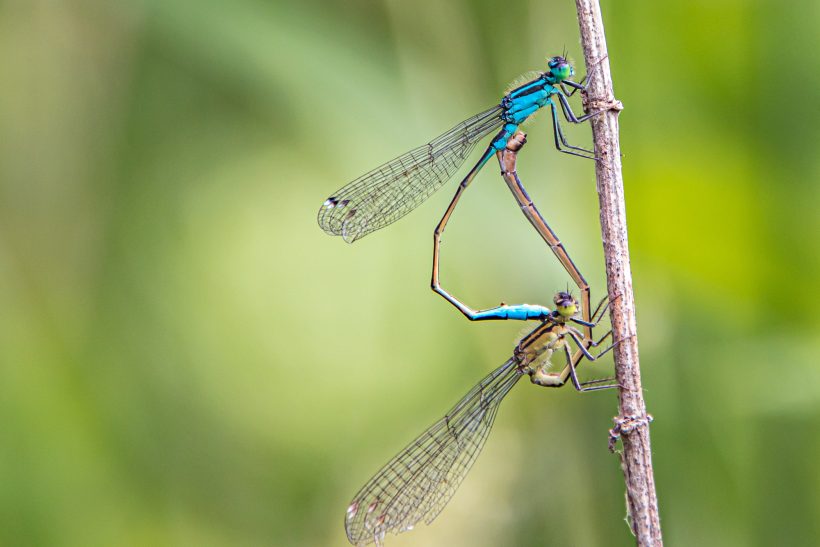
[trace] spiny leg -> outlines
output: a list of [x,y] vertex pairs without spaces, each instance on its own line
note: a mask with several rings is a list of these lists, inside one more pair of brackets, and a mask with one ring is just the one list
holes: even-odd
[[[586,337],[577,329],[568,325],[567,330],[561,335],[564,341],[563,347],[567,357],[567,364],[560,373],[547,373],[539,371],[536,376],[531,375],[533,382],[539,385],[550,387],[561,387],[569,377],[572,381],[575,388],[611,381],[615,378],[609,378],[580,383],[577,379],[575,369],[584,357],[593,362],[610,350],[614,344],[596,355],[592,355],[587,348],[597,346],[613,334],[611,329],[596,341]],[[528,347],[539,339],[545,331],[552,329],[555,326],[545,322],[545,325],[536,329],[521,341],[515,352],[519,355],[525,353]],[[573,340],[579,349],[572,356],[567,337]],[[605,389],[611,387],[617,387],[617,383],[604,386],[599,386],[593,389]]]
[[594,159],[594,151],[572,145],[569,144],[563,131],[563,129],[560,123],[557,119],[557,115],[555,111],[553,111],[553,115],[555,119],[555,124],[557,128],[558,135],[563,145],[569,148],[581,151],[591,155]]
[[[611,382],[615,378],[609,378],[593,380],[586,382],[580,382],[577,376],[576,368],[585,357],[589,354],[585,350],[582,345],[578,345],[582,349],[573,355],[569,346],[569,342],[564,339],[563,348],[567,365],[559,372],[545,372],[542,365],[532,370],[530,374],[532,382],[543,387],[562,387],[569,379],[576,390],[580,392],[593,391],[618,387],[618,384],[596,385],[606,382]],[[591,356],[593,361],[600,356]],[[516,353],[520,355],[521,351],[517,349]],[[543,329],[535,329],[540,332]]]
[[[600,321],[602,317],[609,305],[608,299],[608,295],[605,295],[599,302],[595,310],[592,314],[592,321],[596,323]],[[602,309],[601,309],[605,302],[606,306]],[[600,312],[600,316],[598,316],[599,310]]]
[[[618,343],[617,341],[614,341],[605,348],[596,354],[595,359],[597,359],[604,355],[613,349]],[[590,347],[596,347],[600,345],[605,339],[612,336],[612,331],[611,329],[599,339],[591,344],[590,343]]]
[[[567,362],[567,366],[570,376],[573,386],[577,391],[582,392],[595,391],[620,387],[617,383],[612,384],[596,385],[613,380],[615,378],[609,378],[591,381],[582,383],[578,380],[576,372],[576,363],[572,354],[569,348],[569,344],[564,343],[564,351]],[[572,335],[585,357],[593,362],[598,356],[592,356],[585,350],[583,345]]]
[[[590,83],[585,83],[587,80],[589,75],[587,73],[579,82],[575,82],[570,80],[565,80],[559,84],[562,90],[567,97],[571,97],[578,91],[586,91]],[[568,91],[566,86],[572,87],[572,91]]]
[[[580,352],[590,361],[595,361],[610,351],[617,343],[610,344],[608,347],[593,356],[585,347],[584,342],[579,338],[578,333],[574,333],[571,329],[568,334],[578,347]],[[611,329],[599,339],[589,344],[589,347],[596,347],[602,343],[607,338],[612,336],[612,331]],[[600,383],[615,380],[614,376],[608,378],[587,382],[591,384],[596,383]],[[619,387],[618,383],[606,386],[608,387]]]
[[572,89],[567,89],[566,85],[566,81],[560,84],[560,87],[563,92],[568,98],[571,97],[580,90],[585,91],[587,86],[582,86],[576,87],[572,86]]
[[[568,144],[561,128],[554,103],[550,103],[551,113],[553,122],[554,138],[555,146],[558,151],[587,159],[598,159],[594,156],[594,152],[586,149]],[[562,148],[561,144],[570,149],[569,150]],[[580,152],[574,152],[571,150],[576,150]]]
[[[591,328],[597,326],[602,319],[604,314],[609,307],[608,295],[605,295],[596,307],[595,311],[591,315],[591,321],[586,321],[575,318],[571,318],[570,321],[583,326]],[[585,330],[585,335],[587,338],[591,338],[591,333],[587,330]],[[606,301],[606,305],[602,306]]]
[[582,123],[587,120],[606,111],[607,110],[601,110],[585,114],[579,117],[574,114],[565,95],[561,92],[554,94],[558,97],[561,104],[562,110],[568,122],[577,124]]
[[[614,348],[619,342],[615,341],[605,348],[597,353],[594,357],[586,350],[583,348],[596,348],[604,342],[608,338],[613,337],[613,332],[611,328],[602,336],[597,340],[593,340],[587,337],[577,329],[571,326],[568,326],[568,334],[579,347],[588,359],[592,361],[596,360]],[[593,327],[597,325],[601,318],[599,316],[598,321],[593,323]]]
[[[592,315],[592,322],[588,323],[574,318],[570,320],[584,326],[594,327],[599,324],[609,307],[610,303],[608,295],[600,301]],[[583,334],[576,330],[576,332],[583,340],[588,348],[597,347],[605,340],[613,335],[612,328],[600,338],[596,341],[591,341],[586,329]],[[595,357],[595,360],[611,350],[617,345],[618,341],[614,342],[598,353]],[[581,340],[575,339],[576,344],[581,345]]]
[[[569,86],[573,89],[568,90],[566,86],[569,82],[565,81],[560,84],[560,86],[563,92],[567,97],[571,97],[580,90],[581,91],[586,91],[587,86],[580,84],[577,85],[577,87],[573,85]],[[586,76],[580,81],[583,82],[586,78]],[[574,84],[576,82],[571,82]]]

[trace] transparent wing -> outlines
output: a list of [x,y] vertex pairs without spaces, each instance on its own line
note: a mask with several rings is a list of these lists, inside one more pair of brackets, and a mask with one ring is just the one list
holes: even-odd
[[328,234],[341,236],[349,243],[394,222],[418,206],[453,176],[479,140],[502,125],[501,106],[495,106],[459,124],[435,139],[367,173],[340,189],[325,201],[318,213],[318,224]]
[[516,360],[511,358],[475,386],[441,419],[435,423],[385,465],[356,495],[347,510],[345,526],[349,541],[359,547],[374,542],[379,546],[387,532],[396,534],[413,528],[418,521],[432,522],[451,498],[467,473],[485,443],[501,401],[524,373],[518,366]]

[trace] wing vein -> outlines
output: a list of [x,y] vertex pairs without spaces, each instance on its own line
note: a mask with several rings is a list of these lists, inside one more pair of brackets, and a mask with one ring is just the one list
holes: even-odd
[[515,359],[511,358],[477,384],[443,417],[427,429],[386,464],[355,496],[349,510],[345,526],[349,540],[355,545],[365,545],[375,540],[378,544],[387,532],[396,534],[409,529],[421,521],[431,523],[451,498],[471,467],[486,440],[501,402],[523,374]]
[[502,125],[501,106],[495,106],[458,124],[440,136],[378,167],[354,180],[329,197],[320,209],[317,218],[319,225],[329,234],[342,236],[347,242],[352,242],[399,219],[421,204],[455,174],[479,140]]

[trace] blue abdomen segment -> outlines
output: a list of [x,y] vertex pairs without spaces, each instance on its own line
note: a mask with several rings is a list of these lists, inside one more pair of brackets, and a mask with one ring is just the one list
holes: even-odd
[[530,320],[544,320],[551,314],[551,310],[543,306],[527,304],[519,304],[517,305],[504,305],[476,312],[472,315],[471,319],[476,321],[487,320],[519,320],[523,321]]
[[491,146],[494,150],[499,151],[504,150],[509,139],[515,132],[518,129],[519,123],[506,123],[502,129],[493,139]]

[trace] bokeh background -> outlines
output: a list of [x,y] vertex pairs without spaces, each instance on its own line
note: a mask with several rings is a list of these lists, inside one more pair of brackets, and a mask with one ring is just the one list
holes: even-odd
[[[317,207],[336,187],[496,102],[508,82],[564,48],[581,60],[573,2],[208,0],[94,1],[4,0],[0,13],[0,545],[346,546],[342,517],[352,495],[375,470],[509,355],[521,324],[471,324],[428,289],[432,229],[456,186],[452,183],[403,221],[352,246],[325,235],[315,224]],[[656,2],[643,0],[604,3],[616,95],[623,101],[622,142],[642,364],[664,534],[669,545],[813,545],[820,539],[819,195],[820,5],[816,0]],[[434,525],[388,539],[389,546],[629,545],[621,471],[605,444],[617,400],[614,392],[579,395],[570,389],[542,391],[523,381],[506,400],[486,448],[455,498]],[[570,281],[523,218],[491,163],[469,192],[445,235],[444,285],[477,308],[509,302],[545,303]],[[518,164],[522,179],[600,298],[604,279],[592,163],[554,152],[547,115],[528,127],[529,143]],[[586,377],[608,376],[611,361],[587,367]],[[572,129],[573,142],[589,143],[589,128]]]

